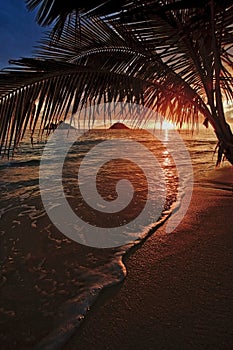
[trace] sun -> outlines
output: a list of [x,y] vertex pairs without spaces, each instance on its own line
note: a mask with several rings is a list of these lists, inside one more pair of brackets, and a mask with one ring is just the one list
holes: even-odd
[[164,120],[162,122],[162,130],[174,130],[175,128],[175,124],[171,122]]

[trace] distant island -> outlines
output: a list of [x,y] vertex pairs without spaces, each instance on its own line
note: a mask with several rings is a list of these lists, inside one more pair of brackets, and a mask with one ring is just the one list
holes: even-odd
[[118,122],[114,123],[109,129],[131,129],[125,125],[125,124]]
[[58,123],[50,123],[50,124],[48,123],[44,128],[44,130],[50,130],[55,131],[59,126],[59,129],[76,129],[69,123],[67,123],[63,121],[59,121]]

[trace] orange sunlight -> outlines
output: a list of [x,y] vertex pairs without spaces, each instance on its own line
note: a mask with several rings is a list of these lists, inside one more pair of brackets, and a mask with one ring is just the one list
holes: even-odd
[[176,128],[175,124],[171,122],[164,120],[162,123],[162,130],[172,130]]

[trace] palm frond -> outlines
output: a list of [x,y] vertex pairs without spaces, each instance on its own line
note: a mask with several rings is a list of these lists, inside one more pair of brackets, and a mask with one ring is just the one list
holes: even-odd
[[45,26],[53,25],[53,29],[52,31],[53,35],[57,35],[59,37],[62,32],[64,28],[65,24],[69,23],[69,21],[75,17],[76,22],[77,26],[80,18],[86,15],[100,15],[112,13],[119,11],[126,1],[124,0],[118,0],[117,2],[114,0],[93,0],[90,2],[86,0],[65,0],[67,1],[55,0],[52,1],[48,0],[26,0],[27,7],[30,11],[37,9],[37,15],[36,19],[38,24]]
[[[181,120],[180,112],[184,106],[191,108],[187,93],[181,88],[177,94],[175,83],[168,77],[166,82],[161,83],[155,79],[153,65],[148,71],[148,64],[143,56],[130,51],[126,61],[126,54],[114,61],[110,59],[106,62],[105,53],[100,52],[99,65],[93,67],[94,61],[90,59],[85,66],[50,60],[25,59],[13,63],[19,64],[19,68],[12,71],[4,71],[0,78],[0,115],[4,114],[0,128],[0,134],[2,153],[16,147],[23,136],[27,126],[30,126],[32,137],[38,124],[42,134],[46,124],[56,123],[60,120],[65,120],[68,114],[75,114],[78,109],[90,104],[97,104],[104,101],[110,101],[132,102],[146,105],[168,115],[169,109],[173,111],[172,115],[173,119]],[[194,118],[198,117],[196,113],[191,114]],[[163,109],[166,104],[166,111]]]
[[54,24],[54,33],[59,29],[59,34],[54,36],[49,34],[41,41],[36,49],[36,59],[24,59],[17,62],[19,68],[0,72],[1,143],[3,152],[12,146],[16,147],[22,137],[26,127],[30,125],[32,136],[38,123],[43,133],[44,126],[48,123],[62,119],[88,104],[97,104],[101,102],[124,101],[140,103],[159,112],[181,126],[185,121],[193,126],[198,122],[200,114],[210,122],[219,136],[224,131],[224,119],[222,115],[220,99],[223,95],[229,99],[233,98],[232,84],[233,6],[232,1],[193,1],[175,0],[121,1],[117,3],[111,0],[103,2],[96,0],[93,8],[82,1],[66,1],[26,0],[29,9],[38,8],[38,22],[44,25]]
[[[70,64],[59,63],[54,61],[46,61],[30,59],[24,59],[16,63],[20,64],[19,68],[12,71],[6,72],[0,77],[0,87],[4,86],[7,79],[8,88],[7,92],[0,88],[2,92],[0,99],[0,113],[1,117],[0,128],[1,152],[10,151],[11,147],[15,148],[23,136],[27,126],[30,126],[31,134],[33,136],[36,127],[39,123],[40,134],[43,133],[46,124],[56,123],[60,120],[66,119],[68,113],[72,114],[76,113],[78,107],[82,108],[86,104],[101,98],[118,98],[119,91],[130,100],[133,90],[134,92],[134,99],[138,98],[137,103],[142,102],[138,87],[141,83],[137,79],[121,74],[111,74],[103,70],[94,72],[91,68]],[[113,89],[114,85],[117,89],[117,95]]]

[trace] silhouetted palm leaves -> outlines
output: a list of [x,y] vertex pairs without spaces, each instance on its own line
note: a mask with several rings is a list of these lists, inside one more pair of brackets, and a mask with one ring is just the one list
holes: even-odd
[[[153,0],[147,1],[127,0],[116,2],[111,0],[103,2],[95,0],[94,7],[83,1],[52,1],[40,0],[26,0],[28,7],[32,9],[38,6],[38,22],[44,25],[53,24],[52,34],[46,36],[38,46],[35,59],[24,59],[15,63],[20,67],[6,70],[0,74],[0,134],[3,153],[13,145],[16,146],[22,137],[26,126],[30,125],[32,136],[38,121],[42,131],[46,124],[62,119],[86,105],[112,101],[135,102],[154,109],[181,126],[186,122],[193,126],[201,120],[212,125],[220,142],[221,149],[228,159],[233,163],[233,137],[224,115],[222,99],[233,99],[232,82],[233,9],[232,1],[163,1]],[[219,152],[219,161],[223,153]]]

